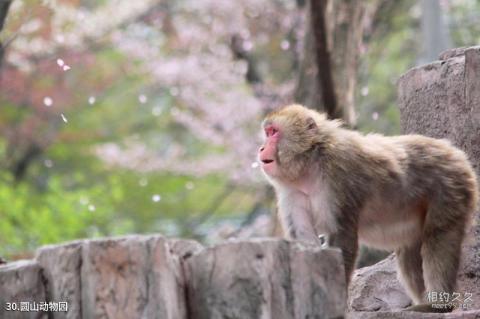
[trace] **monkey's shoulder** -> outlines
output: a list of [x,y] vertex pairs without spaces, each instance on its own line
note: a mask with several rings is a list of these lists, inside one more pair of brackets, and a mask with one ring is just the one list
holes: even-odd
[[386,136],[378,134],[368,134],[363,136],[361,145],[364,145],[364,149],[373,156],[377,155],[381,157],[387,155],[400,160],[410,157],[417,159],[446,159],[451,160],[468,161],[464,152],[455,146],[447,139],[440,139],[419,135],[408,135]]

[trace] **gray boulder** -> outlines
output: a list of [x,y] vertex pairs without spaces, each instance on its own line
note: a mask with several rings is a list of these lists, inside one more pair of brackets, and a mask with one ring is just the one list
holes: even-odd
[[45,289],[43,281],[42,270],[36,261],[30,260],[22,260],[16,262],[5,264],[0,267],[0,318],[5,319],[18,319],[22,318],[33,319],[47,319],[47,311],[25,311],[26,308],[37,307],[42,303],[46,301]]
[[274,319],[291,318],[341,318],[345,310],[345,281],[341,254],[339,250],[319,248],[282,240],[266,239],[231,242],[206,249],[186,261],[185,267],[187,279],[188,300],[191,319],[244,318],[270,318]]

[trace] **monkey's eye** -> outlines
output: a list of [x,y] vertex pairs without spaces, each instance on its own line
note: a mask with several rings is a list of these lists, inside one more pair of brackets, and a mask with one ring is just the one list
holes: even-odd
[[269,126],[265,128],[265,133],[267,137],[269,137],[276,136],[278,133],[278,129],[272,126]]

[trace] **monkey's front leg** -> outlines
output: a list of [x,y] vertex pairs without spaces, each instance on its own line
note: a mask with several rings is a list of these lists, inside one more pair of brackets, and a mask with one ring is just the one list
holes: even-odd
[[314,228],[313,220],[306,197],[303,194],[293,193],[288,194],[284,194],[279,198],[278,209],[279,218],[285,237],[289,239],[296,239],[316,244],[322,244],[318,237]]
[[349,225],[339,225],[338,229],[335,232],[328,235],[328,245],[332,247],[337,247],[341,249],[342,254],[344,261],[345,275],[347,287],[348,287],[355,265],[358,248],[358,237],[356,228],[352,227],[345,227]]

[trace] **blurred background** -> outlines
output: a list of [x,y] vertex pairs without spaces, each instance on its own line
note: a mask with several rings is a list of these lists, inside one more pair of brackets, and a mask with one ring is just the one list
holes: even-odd
[[264,180],[256,161],[256,151],[261,141],[260,122],[266,112],[293,101],[327,112],[331,118],[342,118],[348,126],[367,132],[399,134],[399,112],[395,106],[395,84],[400,75],[414,66],[436,60],[440,52],[451,47],[471,46],[480,43],[480,1],[470,0],[442,1],[431,0],[413,1],[370,0],[366,1],[247,0],[243,1],[202,0],[0,0],[0,256],[11,260],[29,256],[40,245],[76,239],[137,233],[153,233],[194,238],[210,244],[228,238],[275,234],[276,222],[270,216],[275,210],[273,193]]

